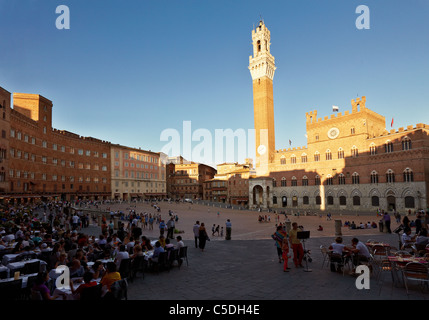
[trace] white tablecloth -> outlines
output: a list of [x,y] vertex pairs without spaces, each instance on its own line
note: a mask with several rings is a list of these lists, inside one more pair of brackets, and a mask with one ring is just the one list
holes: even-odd
[[47,264],[45,261],[37,259],[32,259],[30,260],[21,261],[17,262],[12,262],[6,265],[8,266],[6,266],[9,270],[9,274],[10,276],[14,274],[15,270],[16,270],[20,269],[24,267],[26,263],[30,263],[38,261],[40,261],[40,266],[41,271],[42,271],[46,270],[46,266]]
[[3,236],[2,239],[3,241],[8,242],[9,242],[15,239],[15,236],[12,234],[8,234],[10,235]]
[[10,262],[14,262],[16,258],[19,254],[5,254],[2,259],[2,264],[5,266],[9,264]]
[[[27,286],[27,282],[29,277],[33,276],[37,276],[39,274],[35,273],[33,274],[23,275],[18,278],[21,279],[22,279],[22,288],[26,288]],[[14,277],[10,277],[12,278],[1,279],[0,282],[6,282],[13,281],[14,279]]]

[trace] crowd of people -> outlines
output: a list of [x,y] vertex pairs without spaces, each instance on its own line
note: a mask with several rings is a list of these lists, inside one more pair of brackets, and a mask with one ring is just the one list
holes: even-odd
[[[168,252],[185,246],[181,236],[177,236],[174,245],[171,240],[174,236],[174,227],[178,220],[178,216],[169,211],[170,218],[166,225],[165,230],[168,236],[164,237],[164,229],[160,228],[160,234],[156,241],[152,241],[144,235],[142,229],[153,228],[153,223],[161,225],[163,221],[159,212],[153,214],[144,212],[140,214],[131,209],[126,213],[122,212],[110,212],[110,221],[108,215],[103,215],[101,232],[98,236],[85,232],[90,223],[90,216],[79,209],[80,205],[64,202],[50,202],[50,203],[26,206],[3,207],[0,212],[1,227],[0,232],[0,252],[2,257],[7,254],[20,254],[37,252],[39,259],[45,262],[44,267],[38,275],[34,290],[39,292],[43,299],[57,299],[58,295],[52,295],[55,287],[51,271],[61,266],[68,266],[70,278],[80,277],[85,281],[76,291],[71,282],[71,291],[78,294],[86,287],[98,282],[105,288],[104,298],[108,299],[111,286],[115,281],[121,280],[119,269],[122,259],[130,259],[131,263],[144,252],[154,251],[148,260],[148,265],[157,261],[160,252]],[[118,218],[116,227],[113,222],[114,218]],[[100,260],[110,260],[103,264]]]

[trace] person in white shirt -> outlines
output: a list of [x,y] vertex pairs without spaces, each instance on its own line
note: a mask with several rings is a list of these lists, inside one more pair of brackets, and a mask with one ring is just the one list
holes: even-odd
[[179,249],[185,246],[184,242],[183,241],[181,236],[177,236],[176,239],[177,241],[176,248]]
[[370,259],[371,255],[367,246],[356,238],[353,238],[351,242],[352,242],[352,247],[345,247],[344,250],[353,253],[353,263],[356,267],[359,263],[359,261],[367,261]]
[[199,221],[196,221],[195,225],[193,227],[193,231],[195,239],[195,247],[198,248],[199,231],[200,226]]
[[331,262],[330,267],[332,272],[342,272],[343,262],[343,258],[345,245],[342,243],[343,241],[342,237],[338,237],[334,240],[336,241],[330,245],[328,249],[332,251],[331,258]]
[[128,259],[129,257],[129,253],[124,249],[126,249],[125,245],[120,245],[119,252],[118,251],[115,260],[117,268],[119,269],[121,262],[124,259]]
[[411,237],[411,229],[409,228],[405,228],[401,237],[402,247],[401,249],[406,249],[404,248],[408,247],[414,243],[414,239],[415,238]]

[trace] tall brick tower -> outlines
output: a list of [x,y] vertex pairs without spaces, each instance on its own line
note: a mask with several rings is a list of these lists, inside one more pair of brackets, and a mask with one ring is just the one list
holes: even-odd
[[253,83],[254,115],[255,138],[256,148],[256,168],[268,167],[268,163],[272,161],[275,150],[274,110],[273,97],[273,79],[276,68],[274,58],[270,53],[270,32],[261,19],[256,30],[252,30],[253,52],[253,56],[249,56],[249,69],[252,77]]

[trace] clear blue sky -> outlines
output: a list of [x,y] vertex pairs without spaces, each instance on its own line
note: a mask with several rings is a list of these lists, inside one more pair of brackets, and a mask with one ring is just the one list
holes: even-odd
[[[252,53],[251,32],[261,14],[271,33],[271,52],[276,58],[277,70],[274,79],[274,102],[277,149],[288,148],[290,138],[293,147],[305,146],[305,112],[317,109],[320,117],[331,115],[333,105],[340,106],[340,111],[351,110],[350,101],[358,96],[367,96],[367,107],[386,117],[386,126],[390,130],[390,120],[395,117],[394,128],[419,123],[429,123],[429,0],[398,1],[394,0],[293,0],[264,1],[162,0],[92,1],[74,0],[0,0],[0,86],[11,92],[38,93],[53,101],[53,127],[129,146],[159,151],[166,143],[159,140],[163,129],[172,128],[182,132],[182,121],[192,121],[192,129],[205,128],[214,134],[215,129],[253,129],[252,80],[247,66]],[[71,30],[57,30],[55,8],[62,3],[70,8]],[[364,4],[370,8],[370,30],[358,30],[355,25],[357,6]]]

